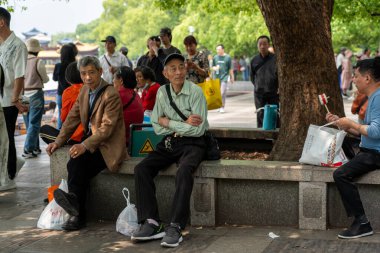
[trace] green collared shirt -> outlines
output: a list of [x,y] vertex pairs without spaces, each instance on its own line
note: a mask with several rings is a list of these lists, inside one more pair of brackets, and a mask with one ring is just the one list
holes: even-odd
[[[161,135],[167,135],[175,133],[179,134],[180,136],[195,137],[202,136],[209,127],[207,116],[207,103],[201,88],[191,82],[186,80],[181,90],[177,95],[174,91],[171,84],[170,85],[171,94],[174,102],[182,113],[187,117],[193,114],[201,115],[203,122],[198,126],[192,126],[184,122],[183,120],[171,106],[166,90],[165,86],[161,86],[158,91],[156,97],[156,102],[151,117],[151,121],[156,134]],[[158,117],[166,117],[170,119],[168,128],[163,127],[158,124]]]

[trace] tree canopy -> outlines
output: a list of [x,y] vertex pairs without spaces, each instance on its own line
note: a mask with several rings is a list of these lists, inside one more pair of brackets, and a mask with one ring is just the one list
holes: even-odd
[[[100,40],[111,34],[117,38],[119,46],[126,45],[132,58],[139,56],[146,51],[146,39],[150,36],[158,34],[160,28],[166,26],[173,29],[173,45],[183,50],[183,38],[188,35],[190,26],[194,28],[194,35],[198,40],[200,45],[212,51],[218,43],[223,43],[228,53],[232,55],[253,55],[257,53],[256,38],[262,34],[268,34],[267,28],[255,0],[151,0],[105,0],[103,3],[104,11],[99,18],[87,24],[79,24],[71,39],[78,37],[85,42],[93,42],[101,44]],[[335,53],[343,46],[351,48],[355,53],[368,46],[373,50],[378,49],[380,45],[380,0],[335,0],[333,18],[331,24],[333,45]],[[7,0],[0,0],[0,4],[7,7],[11,12],[15,2]]]
[[[228,53],[232,55],[253,55],[257,53],[256,38],[262,34],[268,34],[267,28],[255,0],[153,0],[105,0],[103,4],[104,10],[102,17],[88,24],[78,26],[76,32],[82,41],[93,42],[98,42],[107,35],[113,34],[120,41],[119,46],[126,45],[129,49],[130,55],[133,59],[146,51],[146,39],[150,36],[158,34],[161,27],[169,26],[173,31],[173,45],[184,51],[183,42],[184,37],[190,34],[189,27],[195,28],[193,34],[201,46],[213,51],[217,44],[223,43]],[[341,46],[352,48],[355,53],[366,47],[378,49],[380,41],[380,32],[378,28],[380,23],[380,2],[376,0],[335,0],[333,18],[331,23],[334,52],[337,52]]]

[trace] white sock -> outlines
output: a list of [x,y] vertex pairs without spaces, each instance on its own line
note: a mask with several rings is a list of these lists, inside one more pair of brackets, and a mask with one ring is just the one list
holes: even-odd
[[147,219],[148,223],[153,224],[157,226],[159,226],[159,224],[156,220],[152,219]]

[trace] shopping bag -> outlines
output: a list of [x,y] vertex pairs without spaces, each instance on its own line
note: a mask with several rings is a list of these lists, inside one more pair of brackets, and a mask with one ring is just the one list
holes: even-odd
[[48,188],[48,192],[47,196],[48,198],[48,202],[51,202],[54,198],[54,192],[58,187],[59,189],[59,185],[53,185]]
[[348,161],[348,160],[342,149],[342,145],[345,137],[347,133],[344,131],[332,128],[326,127],[328,125],[333,124],[331,123],[322,126],[310,125],[308,131],[306,139],[304,145],[302,155],[299,162],[309,164],[322,166],[329,167],[338,167],[342,165]]
[[220,89],[220,80],[218,79],[207,79],[206,81],[202,83],[198,83],[197,85],[201,87],[204,95],[206,99],[208,107],[208,110],[218,109],[218,108],[222,107],[222,99]]
[[127,204],[126,208],[121,212],[117,220],[116,225],[116,231],[127,236],[132,236],[132,235],[139,227],[137,216],[137,211],[135,205],[130,203],[130,196],[129,191],[127,188],[123,188],[122,192],[126,200]]
[[[45,208],[41,214],[39,219],[37,225],[38,228],[54,230],[62,230],[62,226],[69,218],[69,214],[65,211],[58,205],[54,199],[45,207]],[[66,180],[62,179],[62,180],[59,186],[60,189],[66,192],[68,192],[68,186]]]

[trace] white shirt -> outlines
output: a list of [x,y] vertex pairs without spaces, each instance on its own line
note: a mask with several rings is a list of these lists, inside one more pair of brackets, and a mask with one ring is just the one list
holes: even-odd
[[3,107],[7,107],[12,106],[11,100],[13,95],[14,83],[15,79],[19,78],[24,76],[26,67],[27,59],[28,54],[26,46],[19,38],[15,36],[13,31],[9,36],[4,42],[0,44],[0,63],[2,66],[4,73],[4,91],[3,98],[0,94],[0,102]]
[[339,68],[342,64],[343,58],[344,60],[344,55],[341,53],[339,53],[336,60],[336,67]]
[[127,59],[124,55],[119,52],[115,51],[110,57],[108,54],[105,54],[99,58],[103,71],[102,77],[107,83],[112,84],[113,80],[113,74],[111,73],[109,69],[111,66],[116,67],[126,66],[130,67]]

